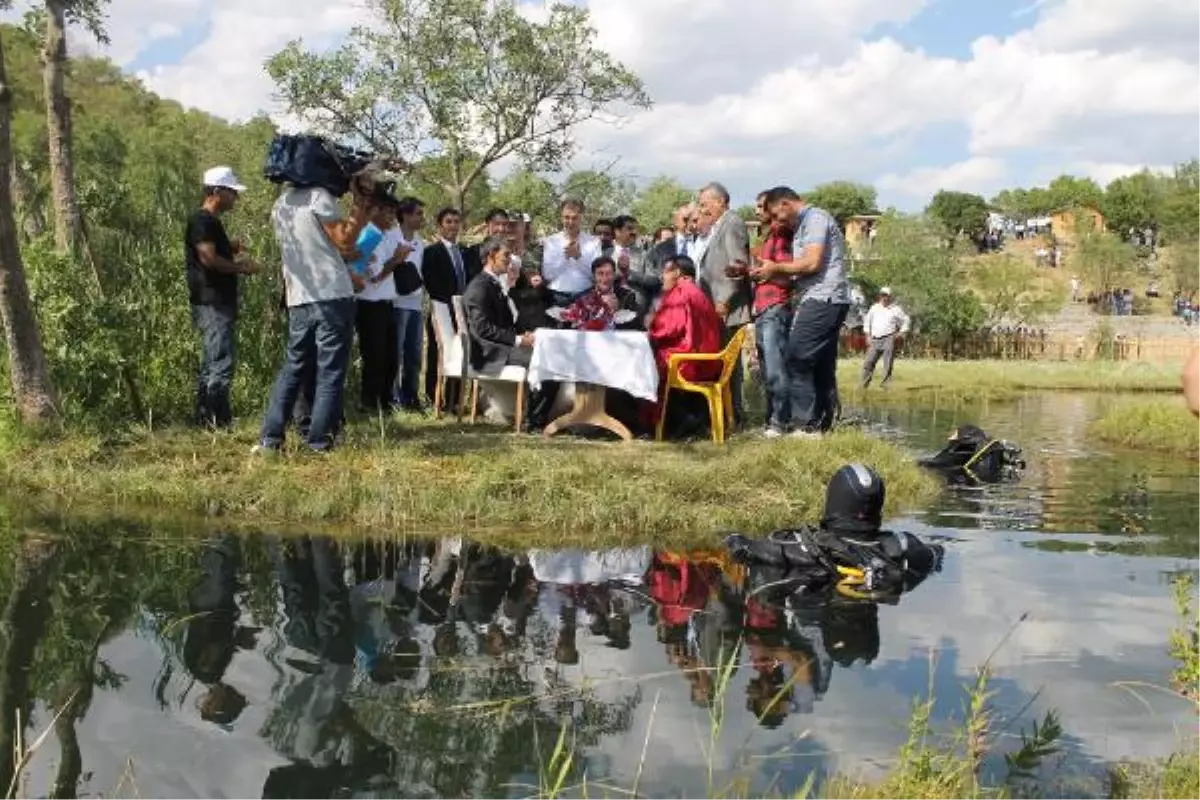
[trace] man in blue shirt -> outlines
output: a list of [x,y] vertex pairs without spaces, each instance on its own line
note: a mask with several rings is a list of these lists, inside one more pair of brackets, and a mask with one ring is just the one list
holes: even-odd
[[847,277],[845,240],[835,219],[825,210],[810,206],[791,188],[783,186],[769,190],[765,201],[768,210],[777,223],[795,229],[791,262],[763,261],[749,272],[755,280],[766,280],[781,275],[795,276],[795,294],[800,299],[794,314],[787,347],[787,362],[791,385],[789,393],[794,437],[809,438],[819,436],[831,428],[836,414],[837,398],[836,370],[839,333],[849,311],[850,295]]

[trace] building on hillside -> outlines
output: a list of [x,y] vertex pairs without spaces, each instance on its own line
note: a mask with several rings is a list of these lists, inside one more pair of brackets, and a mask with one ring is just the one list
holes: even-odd
[[1088,206],[1072,207],[1058,210],[1050,215],[1050,226],[1053,237],[1060,241],[1070,241],[1074,239],[1076,234],[1076,223],[1078,216],[1089,223],[1092,231],[1099,232],[1105,232],[1105,219],[1102,213],[1094,207]]
[[849,217],[845,223],[845,238],[848,246],[852,249],[864,248],[869,245],[871,230],[877,225],[882,215],[873,214],[869,215],[857,215]]

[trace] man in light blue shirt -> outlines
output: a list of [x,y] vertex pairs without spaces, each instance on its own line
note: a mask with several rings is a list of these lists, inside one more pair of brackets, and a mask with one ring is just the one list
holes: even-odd
[[810,206],[792,188],[780,186],[769,191],[765,200],[768,211],[777,222],[796,231],[793,242],[792,260],[788,262],[764,261],[750,270],[751,278],[764,281],[779,275],[795,275],[795,292],[800,301],[795,311],[787,347],[787,360],[791,386],[789,393],[794,437],[809,438],[821,435],[833,426],[837,405],[836,371],[839,335],[850,305],[844,237],[834,218],[825,210]]

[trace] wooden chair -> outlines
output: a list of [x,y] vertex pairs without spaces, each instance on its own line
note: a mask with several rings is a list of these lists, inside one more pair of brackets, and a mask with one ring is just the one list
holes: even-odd
[[[670,393],[672,389],[702,394],[707,399],[713,441],[720,444],[725,441],[725,423],[733,418],[733,408],[730,384],[733,371],[741,354],[748,327],[743,325],[721,352],[708,354],[677,353],[670,355],[662,406],[656,430],[656,441],[662,441]],[[687,364],[709,363],[720,362],[722,366],[720,375],[715,381],[707,382],[687,380],[681,376],[681,367]]]
[[[456,295],[451,298],[454,316],[457,323],[458,352],[462,354],[458,363],[453,365],[458,368],[458,376],[462,381],[458,414],[458,421],[462,421],[467,401],[467,386],[470,385],[470,397],[471,411],[469,420],[473,425],[477,419],[479,386],[479,382],[517,383],[515,417],[515,431],[520,434],[523,424],[527,371],[524,367],[507,365],[496,375],[482,374],[471,368],[469,358],[468,323],[462,296]],[[435,327],[435,332],[440,328],[440,322]]]

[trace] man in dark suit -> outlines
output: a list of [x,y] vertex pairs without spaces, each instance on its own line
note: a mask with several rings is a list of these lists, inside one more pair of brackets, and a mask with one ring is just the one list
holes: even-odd
[[[451,297],[464,293],[468,280],[466,257],[457,242],[461,227],[461,213],[456,209],[447,207],[440,210],[436,218],[438,240],[426,247],[423,258],[422,273],[426,290],[431,300],[451,305]],[[433,326],[433,314],[426,319],[426,340],[427,344],[425,386],[426,396],[431,405],[435,400],[440,354]],[[445,403],[447,407],[453,408],[457,401],[458,381],[447,381]]]
[[655,271],[661,275],[666,262],[677,256],[692,255],[690,249],[694,240],[694,232],[696,209],[694,205],[690,203],[677,208],[673,216],[674,235],[670,238],[656,244],[651,249],[648,255],[648,261]]
[[[468,328],[468,356],[472,369],[484,375],[498,375],[505,366],[529,367],[536,333],[517,334],[513,310],[501,282],[511,266],[511,251],[503,237],[489,237],[478,248],[484,269],[468,285],[463,296]],[[544,382],[538,391],[530,391],[526,419],[530,433],[545,428],[558,387],[557,383]]]
[[[485,219],[486,230],[484,240],[491,237],[498,236],[503,237],[508,229],[509,221],[509,214],[504,209],[494,208],[489,210]],[[464,259],[468,283],[483,270],[483,260],[480,253],[482,242],[463,248]]]

